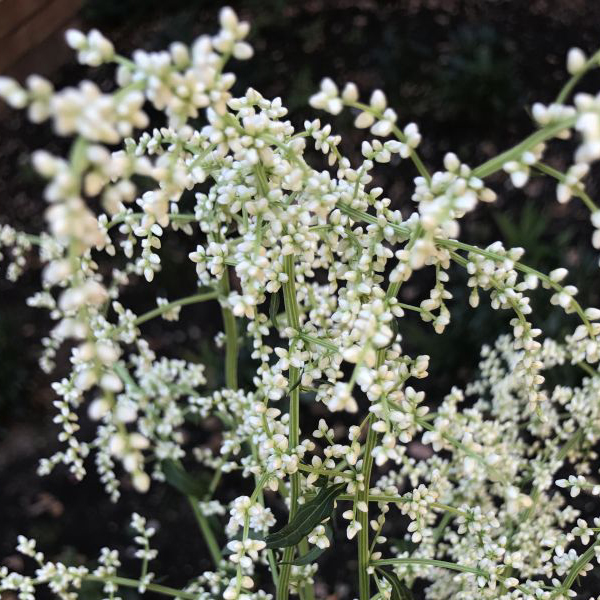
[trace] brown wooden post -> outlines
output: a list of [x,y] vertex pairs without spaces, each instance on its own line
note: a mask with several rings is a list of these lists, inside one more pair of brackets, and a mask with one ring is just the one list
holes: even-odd
[[76,24],[78,13],[81,7],[81,0],[0,0],[0,74],[13,76],[21,80],[31,73],[50,74],[68,58],[70,51],[64,41],[64,32],[67,28]]

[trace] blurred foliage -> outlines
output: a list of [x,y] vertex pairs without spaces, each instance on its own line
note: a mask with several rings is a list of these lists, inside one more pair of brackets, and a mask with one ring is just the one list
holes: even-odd
[[14,321],[9,318],[9,313],[1,310],[0,315],[0,367],[0,423],[7,419],[10,411],[14,411],[18,409],[27,377],[27,372],[23,367],[20,354],[14,351],[14,344],[18,337],[18,329]]
[[502,37],[497,30],[487,25],[477,26],[469,24],[458,27],[457,31],[450,34],[445,54],[441,58],[433,80],[434,95],[440,117],[444,119],[452,119],[462,122],[466,128],[489,125],[490,121],[497,125],[499,121],[511,120],[520,109],[520,99],[523,89],[513,56],[509,50],[510,44],[508,39]]

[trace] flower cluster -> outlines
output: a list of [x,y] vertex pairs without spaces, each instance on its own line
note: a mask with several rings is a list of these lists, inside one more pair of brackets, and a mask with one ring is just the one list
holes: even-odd
[[[600,494],[594,475],[595,447],[600,441],[600,309],[581,306],[565,267],[543,273],[526,264],[525,250],[494,241],[484,248],[459,241],[461,219],[481,202],[495,202],[496,194],[485,180],[504,170],[516,188],[525,186],[532,171],[555,178],[559,203],[580,200],[590,209],[594,247],[600,248],[600,209],[585,191],[584,178],[600,155],[600,96],[569,95],[579,76],[600,62],[571,50],[566,66],[572,78],[553,104],[532,106],[537,131],[511,149],[474,168],[449,151],[433,174],[418,155],[421,135],[415,123],[403,123],[380,89],[362,103],[357,85],[324,80],[309,104],[334,116],[350,110],[357,128],[370,131],[355,158],[342,155],[341,135],[317,118],[294,127],[280,98],[266,99],[256,89],[236,90],[234,74],[226,71],[228,58],[250,59],[249,26],[227,7],[220,12],[220,32],[158,52],[138,51],[124,58],[100,32],[67,32],[67,41],[83,65],[115,64],[114,91],[103,91],[90,80],[60,91],[40,77],[30,77],[25,85],[0,77],[0,95],[12,108],[26,109],[32,122],[50,121],[57,135],[74,138],[66,158],[39,149],[33,156],[34,168],[45,180],[47,231],[35,236],[0,227],[0,244],[10,260],[6,276],[13,281],[26,266],[28,252],[37,247],[43,268],[41,289],[28,304],[48,311],[55,325],[43,341],[42,369],[57,373],[53,389],[61,450],[39,464],[43,475],[62,463],[78,478],[85,477],[90,458],[113,501],[130,485],[141,494],[154,485],[172,484],[189,499],[215,566],[178,591],[158,583],[147,567],[157,554],[149,545],[155,530],[138,514],[131,520],[143,573],[136,580],[120,576],[119,553],[103,547],[97,569],[47,562],[32,540],[19,539],[18,550],[38,563],[33,577],[0,568],[0,591],[16,591],[23,600],[33,599],[38,585],[45,584],[62,599],[73,600],[84,581],[100,583],[111,599],[125,587],[193,600],[267,600],[275,586],[278,600],[297,592],[306,598],[316,576],[318,556],[345,538],[331,525],[343,518],[346,538],[357,542],[359,600],[390,597],[393,581],[409,589],[417,578],[425,582],[429,600],[558,600],[572,597],[578,580],[600,560],[597,520],[590,525],[568,499],[581,493]],[[449,283],[465,270],[470,306],[474,311],[483,299],[509,316],[510,332],[482,349],[478,377],[464,389],[453,388],[443,397],[426,397],[419,381],[429,376],[429,355],[412,356],[403,349],[403,327],[415,312],[430,335],[442,334],[452,318],[454,300]],[[224,322],[215,344],[224,350],[224,385],[207,376],[201,363],[157,355],[144,336],[144,324],[153,319],[179,320],[189,304],[218,302]],[[172,290],[149,303],[148,311],[137,315],[126,305],[127,290],[151,285],[163,267],[163,240],[193,235],[195,249],[179,276],[199,285],[188,297]],[[409,207],[404,212],[373,182],[379,169],[390,169],[399,160],[411,161],[416,170]],[[564,339],[550,339],[535,323],[532,292],[541,286],[557,315],[566,314]],[[575,134],[579,144],[565,173],[543,162],[550,141]],[[401,289],[419,269],[430,272],[430,291],[411,305]],[[254,371],[251,383],[240,388],[237,369],[241,338],[249,348]],[[546,375],[558,367],[581,373],[570,386]],[[229,478],[243,486],[236,499],[221,493],[220,482]],[[306,417],[324,415],[313,427],[300,428],[300,399],[306,400]],[[206,486],[183,469],[191,461],[208,477]],[[164,113],[164,127],[150,129],[150,111]],[[54,365],[62,346],[70,347],[70,365]],[[213,437],[189,435],[211,425]]]

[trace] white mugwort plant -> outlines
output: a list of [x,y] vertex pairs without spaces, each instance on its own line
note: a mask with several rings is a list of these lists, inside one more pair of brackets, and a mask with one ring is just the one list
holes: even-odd
[[[460,241],[460,220],[480,204],[497,200],[487,179],[503,170],[518,188],[536,171],[556,179],[559,203],[580,199],[590,210],[594,248],[600,248],[600,209],[585,190],[585,176],[600,156],[600,96],[571,93],[577,81],[600,61],[573,48],[567,58],[568,81],[553,104],[532,106],[536,131],[514,147],[474,168],[450,152],[432,173],[417,153],[422,138],[416,123],[401,123],[382,90],[374,90],[366,103],[353,82],[341,87],[325,78],[310,105],[334,116],[348,109],[366,134],[358,163],[341,154],[341,136],[319,118],[294,127],[280,98],[269,100],[254,89],[234,93],[235,75],[226,70],[229,59],[250,59],[249,26],[224,7],[218,33],[159,52],[135,51],[131,59],[121,56],[100,32],[67,31],[67,41],[83,65],[116,64],[114,91],[106,93],[90,80],[60,91],[37,75],[24,83],[0,77],[0,96],[35,122],[50,121],[57,135],[74,139],[66,158],[41,149],[32,156],[34,168],[45,180],[47,230],[36,236],[2,225],[0,235],[9,280],[17,280],[34,248],[43,264],[42,287],[27,303],[48,310],[54,326],[43,342],[42,370],[52,372],[59,347],[71,347],[70,364],[53,385],[60,451],[40,463],[41,475],[63,464],[80,480],[93,464],[110,497],[117,502],[125,478],[142,494],[165,480],[188,497],[215,567],[178,590],[159,583],[149,564],[157,555],[151,544],[155,529],[138,514],[131,519],[142,573],[136,578],[123,577],[118,552],[100,547],[98,568],[74,567],[48,561],[32,541],[19,537],[17,549],[38,564],[31,576],[0,568],[0,591],[14,591],[23,600],[33,599],[42,584],[61,598],[76,598],[83,582],[97,582],[111,599],[128,587],[188,600],[287,599],[291,592],[311,600],[318,556],[346,539],[356,548],[359,600],[408,598],[418,578],[429,600],[566,600],[600,560],[600,516],[589,524],[568,500],[582,494],[600,494],[593,466],[600,437],[600,309],[581,306],[567,270],[559,264],[547,275],[527,265],[523,250],[495,241],[483,248]],[[451,388],[441,402],[426,398],[418,382],[428,376],[429,356],[409,356],[402,347],[403,322],[412,312],[440,335],[451,321],[453,300],[448,284],[457,265],[468,273],[469,303],[474,310],[483,300],[510,315],[510,331],[482,349],[478,378],[464,389]],[[152,319],[178,320],[188,304],[219,302],[224,328],[214,342],[225,349],[223,388],[209,389],[202,364],[158,356],[143,336],[143,325]],[[161,270],[163,240],[169,236],[192,236],[196,249],[180,275],[198,283],[198,291],[183,298],[173,289],[145,314],[137,315],[120,299],[129,287],[150,284]],[[415,165],[410,214],[405,217],[372,179],[396,157]],[[578,322],[564,339],[552,340],[537,325],[530,294],[540,286],[549,290],[548,302]],[[564,173],[543,162],[549,141],[572,136],[579,141],[571,164]],[[327,413],[348,413],[348,431],[332,426],[337,415],[325,415],[312,432],[300,430],[300,394]],[[218,419],[222,429],[219,447],[191,446],[185,431],[208,418]],[[421,268],[435,275],[429,295],[412,304],[402,302],[402,286]],[[256,367],[251,387],[238,386],[238,354],[242,335]],[[563,364],[576,365],[582,376],[578,385],[549,385],[544,374]],[[248,483],[231,503],[219,500],[219,483],[234,471]],[[182,469],[182,459],[195,460],[212,478],[207,487]],[[432,448],[417,460],[407,449],[414,440]],[[152,129],[147,109],[164,113],[165,126]],[[276,522],[277,497],[288,507],[288,523]],[[96,424],[92,437],[82,435],[80,423],[85,418]],[[346,533],[335,531],[337,504]],[[183,195],[190,191],[196,196],[192,207]],[[222,524],[214,531],[209,515]]]

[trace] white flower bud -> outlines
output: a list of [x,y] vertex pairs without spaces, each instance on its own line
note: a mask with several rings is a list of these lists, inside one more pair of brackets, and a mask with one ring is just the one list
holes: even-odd
[[27,105],[28,99],[27,93],[15,80],[7,77],[0,76],[0,98],[3,98],[12,108],[21,109]]
[[370,127],[375,121],[375,117],[371,113],[365,112],[361,112],[356,118],[353,125],[357,128],[362,129]]
[[81,31],[74,29],[68,29],[65,33],[65,38],[68,45],[72,48],[76,50],[82,50],[87,44],[87,39],[85,35]]
[[377,89],[372,92],[369,104],[375,110],[382,112],[387,107],[387,102],[385,94],[381,90]]
[[575,47],[568,50],[567,61],[567,71],[572,75],[578,74],[583,71],[586,65],[587,59],[586,54],[580,49]]
[[586,316],[590,321],[595,321],[600,320],[600,309],[596,308],[588,308],[584,311]]
[[97,421],[99,420],[110,411],[110,404],[104,397],[100,397],[91,402],[88,408],[88,415],[92,420]]
[[358,101],[359,95],[357,86],[351,82],[347,82],[342,92],[342,98],[344,102],[349,103],[353,103]]
[[234,31],[237,29],[239,22],[236,14],[232,8],[228,6],[224,6],[221,10],[219,14],[219,21],[222,28],[230,31]]
[[554,270],[549,273],[549,277],[553,282],[557,283],[563,280],[568,274],[568,270],[564,268],[559,268]]
[[445,155],[443,160],[444,166],[448,171],[453,172],[457,171],[460,166],[460,162],[456,154],[450,152]]
[[143,471],[136,471],[132,477],[132,482],[134,487],[138,492],[142,493],[146,493],[149,489],[151,481],[149,475]]
[[241,60],[246,60],[252,57],[254,52],[252,46],[245,42],[237,42],[234,46],[233,51],[233,55],[236,59]]
[[120,392],[123,388],[122,382],[118,376],[115,373],[109,372],[104,374],[103,374],[100,380],[100,386],[105,390],[114,393]]

